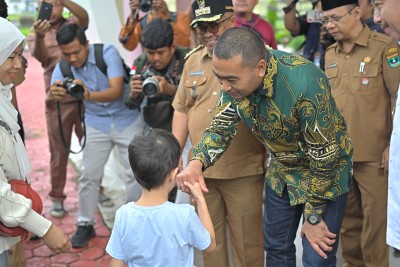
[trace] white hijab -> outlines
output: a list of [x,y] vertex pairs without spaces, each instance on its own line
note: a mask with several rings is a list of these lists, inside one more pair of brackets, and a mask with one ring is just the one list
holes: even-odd
[[[21,178],[29,180],[29,173],[31,168],[26,150],[21,138],[18,133],[20,128],[17,121],[17,110],[13,106],[11,102],[12,96],[11,89],[14,85],[12,84],[3,85],[0,81],[0,119],[7,123],[12,128],[12,138],[16,152]],[[6,19],[0,18],[0,65],[2,65],[12,53],[25,39],[24,35],[19,31],[17,27]]]

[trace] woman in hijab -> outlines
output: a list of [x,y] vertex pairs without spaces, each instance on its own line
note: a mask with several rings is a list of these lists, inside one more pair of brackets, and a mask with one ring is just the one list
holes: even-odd
[[[27,153],[18,132],[19,128],[17,121],[17,112],[11,103],[12,95],[11,91],[13,79],[16,77],[18,71],[22,66],[22,56],[25,37],[21,33],[12,23],[0,17],[0,53],[0,222],[10,227],[19,226],[25,229],[30,233],[33,233],[41,237],[50,250],[56,253],[69,250],[70,246],[69,241],[65,234],[56,226],[51,222],[36,212],[31,207],[31,201],[23,196],[12,191],[8,181],[18,179],[30,182],[29,175],[31,169]],[[30,234],[26,234],[21,237],[6,237],[0,236],[0,266],[8,267],[7,260],[7,250],[21,239],[28,239]]]

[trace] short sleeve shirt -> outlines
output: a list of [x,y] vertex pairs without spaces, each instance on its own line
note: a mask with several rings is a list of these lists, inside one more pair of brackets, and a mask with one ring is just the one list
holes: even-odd
[[[56,33],[64,24],[73,23],[77,20],[75,16],[69,18],[60,20],[60,22],[51,26],[50,30],[45,34],[44,39],[44,43],[46,48],[46,52],[48,56],[47,62],[41,62],[44,72],[44,79],[46,93],[50,89],[51,83],[51,76],[54,69],[56,65],[60,60],[62,56],[61,50],[56,39]],[[35,49],[36,36],[35,32],[30,32],[27,38],[27,42],[32,56]],[[60,100],[61,103],[74,102],[77,100],[74,97],[67,95],[64,99]]]
[[158,206],[147,207],[139,206],[132,202],[123,206],[117,211],[114,226],[106,250],[113,258],[123,260],[127,263],[129,267],[163,267],[168,266],[193,267],[194,253],[194,248],[201,250],[207,249],[211,242],[211,238],[209,232],[205,229],[195,211],[193,206],[186,204],[178,204],[167,202]]
[[[82,66],[77,68],[72,66],[70,67],[75,79],[79,79],[83,81],[90,91],[94,92],[107,90],[109,87],[109,78],[120,77],[124,77],[124,72],[123,63],[119,54],[115,47],[109,44],[104,44],[103,52],[103,56],[107,69],[107,76],[97,67],[94,52],[94,47],[91,43],[89,47],[88,57],[86,63]],[[103,102],[85,101],[85,121],[87,125],[105,133],[111,132],[110,131],[112,123],[116,128],[120,132],[133,123],[138,117],[140,113],[136,110],[131,110],[125,106],[123,96],[122,94],[119,100],[108,102]],[[57,80],[63,81],[64,77],[58,63],[52,74],[52,83]]]
[[341,113],[345,119],[354,148],[354,161],[381,161],[382,155],[389,143],[392,126],[392,120],[390,98],[395,96],[398,89],[400,78],[400,72],[399,51],[397,43],[387,36],[370,30],[366,25],[364,27],[351,51],[347,53],[343,50],[341,44],[337,43],[329,47],[326,52],[326,58],[325,71],[331,85],[333,96]]

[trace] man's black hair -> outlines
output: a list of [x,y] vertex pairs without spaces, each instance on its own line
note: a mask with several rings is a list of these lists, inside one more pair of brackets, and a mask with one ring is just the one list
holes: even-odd
[[72,42],[76,39],[80,42],[80,44],[84,45],[87,43],[87,39],[83,28],[77,24],[67,24],[63,26],[57,31],[56,38],[56,39],[59,45],[66,45]]
[[8,17],[8,6],[5,1],[6,0],[0,0],[0,17],[1,17],[5,19]]
[[238,55],[242,57],[242,65],[248,67],[252,67],[256,66],[259,61],[265,57],[266,53],[266,48],[264,43],[260,36],[253,30],[249,28],[232,28],[227,30],[220,36],[216,45],[213,51],[214,55],[219,59],[228,60]]
[[171,47],[173,43],[174,36],[173,29],[171,25],[168,21],[156,18],[144,26],[141,37],[141,41],[142,47],[153,50],[155,50],[166,46]]
[[178,141],[171,132],[161,129],[151,129],[135,136],[130,143],[128,149],[130,165],[137,181],[142,187],[150,191],[152,189],[158,188],[162,185],[169,174],[178,166],[180,158],[180,145]]

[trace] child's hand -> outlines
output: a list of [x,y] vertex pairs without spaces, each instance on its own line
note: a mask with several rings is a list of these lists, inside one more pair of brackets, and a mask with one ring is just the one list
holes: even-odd
[[191,197],[192,197],[192,201],[196,201],[194,202],[198,203],[200,199],[201,200],[203,199],[204,201],[204,196],[199,183],[197,182],[195,182],[192,186],[192,184],[188,182],[184,182],[184,185],[188,187],[190,189]]

